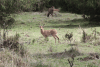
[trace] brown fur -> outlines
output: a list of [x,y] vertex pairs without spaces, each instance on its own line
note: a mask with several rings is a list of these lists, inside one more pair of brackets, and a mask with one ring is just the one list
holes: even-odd
[[49,8],[47,16],[48,18],[51,13],[52,16],[53,18],[53,12],[55,11],[59,11],[59,9],[55,9],[53,5],[51,8]]
[[56,42],[56,38],[58,38],[58,43],[59,41],[59,37],[57,35],[57,31],[54,29],[48,30],[44,30],[42,26],[40,26],[41,32],[42,35],[46,38],[49,36],[53,36],[55,39],[55,44]]

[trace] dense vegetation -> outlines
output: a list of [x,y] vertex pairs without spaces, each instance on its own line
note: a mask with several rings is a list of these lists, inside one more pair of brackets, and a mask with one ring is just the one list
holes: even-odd
[[45,8],[46,7],[47,8],[52,6],[59,7],[60,7],[64,10],[71,12],[80,13],[88,15],[100,15],[100,0],[0,0],[0,11],[3,12],[9,13],[21,11],[28,11],[41,10]]
[[[52,5],[59,7],[63,8],[62,9],[62,10],[71,12],[75,13],[82,14],[89,16],[90,19],[96,19],[94,18],[99,19],[100,18],[99,14],[100,16],[100,0],[57,0],[56,2],[53,0],[49,1],[52,2]],[[60,4],[55,4],[58,3]]]
[[[99,27],[96,26],[98,25],[99,23],[100,25],[100,0],[0,0],[0,67],[25,67],[64,67],[68,66],[73,67],[73,66],[78,67],[82,66],[85,67],[96,67],[100,66],[100,60],[98,60],[100,55],[99,53],[100,51],[100,41],[100,34]],[[43,37],[40,33],[39,25],[40,25],[43,24],[45,25],[44,29],[48,29],[48,30],[52,28],[56,29],[58,31],[58,35],[60,39],[60,43],[55,44],[53,38],[49,38],[45,39]],[[54,12],[57,14],[53,16],[55,17],[49,17],[51,18],[46,17],[47,12],[45,12],[49,7],[53,6],[56,8],[60,8],[62,12],[60,13],[58,12]],[[96,20],[94,21],[91,20]],[[92,24],[93,21],[93,26]],[[83,18],[82,16],[83,14]]]
[[[5,20],[4,17],[8,17],[9,15],[9,14],[17,12],[17,13],[22,11],[26,11],[24,12],[29,11],[27,12],[32,11],[38,11],[42,12],[48,8],[52,7],[50,6],[55,6],[57,8],[61,8],[61,10],[70,12],[79,14],[83,14],[83,16],[86,20],[87,19],[94,21],[92,20],[97,21],[99,21],[95,23],[92,24],[99,24],[100,24],[100,23],[98,23],[100,21],[99,17],[100,19],[100,0],[0,0],[0,18],[1,22],[3,20]],[[1,24],[4,22],[6,21],[4,21],[0,23]],[[9,21],[11,18],[10,16],[10,18]],[[7,20],[6,23],[8,22]],[[91,24],[93,23],[89,23]]]

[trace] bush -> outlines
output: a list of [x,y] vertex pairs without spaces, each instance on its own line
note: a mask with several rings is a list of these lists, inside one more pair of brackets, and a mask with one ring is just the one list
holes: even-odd
[[9,17],[8,21],[7,19],[7,24],[5,25],[11,26],[15,21],[15,19],[11,17]]
[[70,42],[71,43],[72,38],[73,40],[73,33],[71,32],[72,33],[67,33],[65,34],[65,38],[67,38]]
[[83,29],[82,41],[83,42],[85,43],[92,40],[93,38],[93,36],[92,35],[88,35]]
[[[29,58],[28,59],[24,59],[22,57],[19,56],[14,52],[10,50],[7,49],[4,49],[4,51],[0,51],[0,54],[1,56],[0,56],[0,67],[30,67],[28,62],[25,62],[28,61]],[[13,62],[12,64],[11,62]],[[27,60],[25,61],[25,60]]]
[[10,27],[15,23],[15,19],[11,17],[10,18],[10,14],[5,14],[7,13],[4,12],[0,13],[1,14],[0,17],[0,26],[3,28],[7,27],[5,28]]
[[32,41],[33,45],[35,43],[35,39],[33,39]]
[[16,36],[11,36],[5,39],[4,40],[2,46],[3,47],[9,47],[11,49],[17,50],[19,47],[18,43],[19,44],[18,42],[19,38],[19,34],[14,35]]
[[69,51],[68,49],[68,53],[69,53],[75,57],[76,56],[80,55],[81,54],[76,46],[75,48],[72,47]]
[[98,66],[92,63],[87,63],[89,64],[85,67],[98,67]]
[[1,10],[0,11],[2,12],[6,12],[8,14],[22,11],[33,11],[38,10],[39,11],[43,11],[43,10],[47,5],[48,7],[48,4],[50,0],[0,0],[0,6]]
[[[50,0],[49,3],[49,5],[53,6],[52,5],[57,7],[61,7],[62,9],[62,10],[74,13],[83,14],[89,16],[88,20],[89,19],[94,20],[94,18],[97,18],[94,16],[99,16],[100,14],[100,1],[98,0],[61,0],[53,1],[55,0]],[[100,20],[98,19],[100,18],[96,19],[96,20]]]
[[[19,44],[19,41],[18,43],[20,36],[20,35],[16,33],[16,35],[8,37],[8,38],[3,39],[3,42],[0,46],[1,47],[6,48],[10,48],[8,49],[13,50],[22,56],[24,56],[24,53],[25,55],[27,51],[26,50],[24,46],[24,45]],[[6,35],[6,34],[5,33],[5,35]]]
[[83,42],[85,43],[86,41],[86,37],[87,35],[85,31],[83,29],[82,41]]

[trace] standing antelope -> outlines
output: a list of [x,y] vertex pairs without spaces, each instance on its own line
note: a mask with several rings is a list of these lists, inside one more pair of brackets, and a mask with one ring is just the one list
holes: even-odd
[[40,25],[41,34],[46,38],[49,36],[53,36],[55,39],[55,44],[56,42],[56,38],[58,38],[58,43],[59,41],[59,37],[57,35],[57,31],[54,29],[48,30],[44,30],[42,25],[41,27]]

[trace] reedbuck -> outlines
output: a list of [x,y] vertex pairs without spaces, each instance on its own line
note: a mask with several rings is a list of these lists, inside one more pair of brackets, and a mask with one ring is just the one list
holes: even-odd
[[58,38],[58,43],[59,41],[59,37],[57,35],[57,31],[54,29],[48,30],[44,30],[42,25],[41,27],[40,25],[41,34],[46,38],[49,36],[53,36],[55,40],[55,44],[56,42],[56,38]]
[[48,13],[47,16],[48,18],[50,14],[51,14],[53,18],[53,12],[56,16],[56,12],[55,14],[54,11],[59,11],[59,9],[55,9],[53,5],[52,7],[48,9]]

